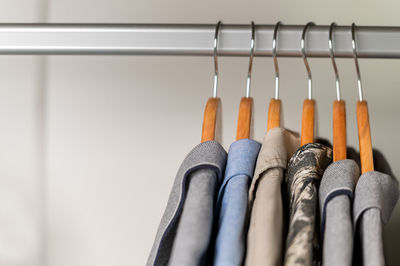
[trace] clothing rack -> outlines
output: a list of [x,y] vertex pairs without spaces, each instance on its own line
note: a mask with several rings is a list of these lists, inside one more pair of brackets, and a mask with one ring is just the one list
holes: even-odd
[[[215,28],[215,24],[29,24],[25,23],[9,24],[0,24],[0,54],[43,55],[175,55],[198,56],[212,56]],[[400,58],[400,27],[357,26],[356,31],[358,58]],[[249,25],[222,25],[219,36],[218,55],[223,56],[248,56],[250,51],[250,39],[251,31]],[[284,25],[280,27],[277,43],[277,55],[284,57],[301,57],[301,36],[304,25]],[[312,26],[307,34],[307,43],[306,52],[308,57],[329,57],[328,36],[329,26]],[[352,57],[351,34],[351,25],[335,27],[333,38],[336,57]],[[271,56],[274,25],[256,25],[255,56]]]

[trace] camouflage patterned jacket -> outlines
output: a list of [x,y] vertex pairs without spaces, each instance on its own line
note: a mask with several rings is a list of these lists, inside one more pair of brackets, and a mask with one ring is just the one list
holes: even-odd
[[324,145],[316,143],[313,143],[304,145],[297,150],[288,163],[288,169],[286,175],[286,184],[288,211],[288,232],[285,251],[284,262],[285,265],[319,265],[321,259],[317,225],[318,227],[318,188],[320,179],[325,169],[332,161],[332,150]]

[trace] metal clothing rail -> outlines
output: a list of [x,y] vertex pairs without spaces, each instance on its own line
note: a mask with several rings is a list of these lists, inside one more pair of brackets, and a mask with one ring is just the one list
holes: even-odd
[[[0,24],[0,54],[61,55],[174,55],[201,56],[212,56],[215,24],[20,24]],[[383,27],[357,26],[356,32],[358,57],[363,58],[400,58],[400,27]],[[218,55],[225,56],[248,56],[250,51],[250,22],[249,25],[222,25],[219,37]],[[301,35],[304,25],[282,25],[279,31],[277,46],[277,55],[288,57],[301,57]],[[329,57],[328,36],[329,26],[312,26],[307,34],[307,44],[306,51],[308,57]],[[352,57],[351,34],[351,25],[335,27],[333,38],[336,57]],[[272,41],[274,25],[256,25],[255,56],[272,56]]]

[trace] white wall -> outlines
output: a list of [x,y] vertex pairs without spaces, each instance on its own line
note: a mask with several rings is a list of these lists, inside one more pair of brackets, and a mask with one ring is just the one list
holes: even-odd
[[[44,193],[43,156],[42,151],[43,137],[42,102],[44,77],[43,72],[43,58],[30,56],[1,56],[0,63],[0,157],[0,265],[37,266],[43,265],[44,239],[43,235],[44,201]],[[2,22],[35,22],[42,21],[44,8],[42,1],[38,0],[0,0],[0,18]]]
[[[193,57],[156,57],[54,56],[43,59],[25,56],[7,57],[0,59],[0,122],[4,125],[0,131],[0,180],[3,184],[0,194],[0,209],[4,209],[5,217],[0,217],[0,235],[18,233],[14,247],[0,240],[0,265],[43,265],[41,246],[45,248],[47,265],[55,266],[106,265],[143,265],[147,257],[177,169],[187,152],[199,142],[204,105],[212,90],[213,58]],[[319,24],[328,24],[334,21],[342,25],[355,21],[358,25],[399,25],[398,18],[399,3],[392,1],[299,1],[195,1],[49,0],[47,6],[35,1],[1,0],[0,17],[2,21],[41,21],[47,8],[47,22],[114,22],[213,23],[220,19],[225,23],[248,23],[252,20],[261,24],[272,24],[279,20],[287,24],[303,24],[312,20]],[[374,146],[384,152],[396,174],[400,175],[397,152],[398,146],[396,139],[399,129],[399,79],[400,60],[360,60],[365,93],[369,102]],[[223,105],[223,145],[227,148],[234,139],[239,101],[245,91],[248,58],[220,58],[220,83],[219,92]],[[294,130],[300,130],[302,101],[307,96],[307,84],[305,68],[300,58],[280,58],[281,78],[281,94],[284,112],[284,126]],[[318,110],[318,135],[331,140],[331,105],[335,95],[333,71],[329,59],[311,59]],[[266,115],[269,98],[273,96],[273,64],[271,58],[254,58],[252,94],[255,99],[254,122],[254,139],[261,140],[266,128]],[[355,104],[357,94],[354,64],[351,59],[339,59],[338,64],[342,82],[342,95],[347,100],[348,140],[350,145],[358,148],[355,115]],[[400,238],[400,206],[396,211],[385,231],[388,265],[400,265],[400,255],[395,251]],[[14,251],[24,256],[10,257]],[[45,231],[40,230],[45,216]]]

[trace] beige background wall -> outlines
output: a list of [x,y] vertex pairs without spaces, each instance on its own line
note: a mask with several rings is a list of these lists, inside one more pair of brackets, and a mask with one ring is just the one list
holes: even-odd
[[[177,169],[187,152],[199,142],[204,105],[212,90],[213,60],[205,57],[144,57],[66,56],[37,57],[27,56],[3,56],[0,60],[0,163],[0,265],[100,266],[111,265],[143,265],[147,257]],[[2,22],[99,22],[216,23],[220,18],[225,23],[248,23],[252,20],[260,24],[272,24],[279,20],[287,24],[303,24],[311,20],[321,25],[333,22],[350,25],[353,20],[360,25],[388,25],[399,26],[398,12],[400,5],[397,1],[268,1],[221,1],[101,0],[0,0],[0,18]],[[400,175],[397,138],[399,130],[400,93],[399,60],[360,60],[366,98],[369,102],[374,146],[386,155],[396,175]],[[227,148],[234,139],[239,100],[244,95],[248,58],[220,58],[220,94],[223,104],[223,145]],[[284,112],[284,126],[300,131],[301,105],[308,92],[305,68],[300,58],[280,59],[281,75],[281,94]],[[318,108],[318,135],[331,140],[331,105],[335,95],[333,71],[329,59],[310,59]],[[252,95],[255,99],[254,122],[254,139],[261,140],[266,128],[267,103],[273,95],[273,64],[271,58],[255,58],[252,88]],[[348,143],[358,148],[355,117],[356,81],[353,60],[341,59],[338,63],[341,76],[343,97],[348,101]],[[400,240],[400,206],[395,213],[385,231],[388,265],[399,265],[400,259],[396,247]]]

